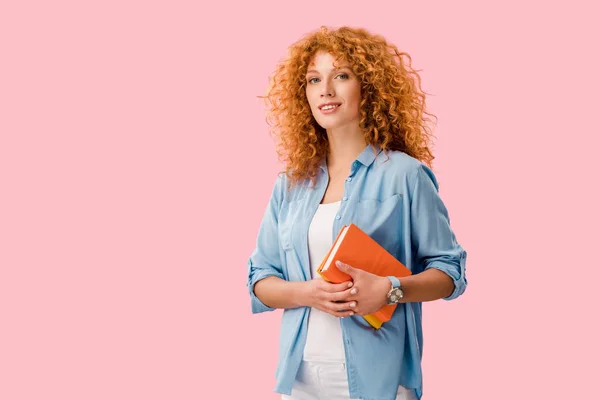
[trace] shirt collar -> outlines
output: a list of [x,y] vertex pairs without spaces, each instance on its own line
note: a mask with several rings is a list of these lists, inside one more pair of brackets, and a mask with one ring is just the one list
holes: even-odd
[[[358,155],[359,156],[355,159],[367,167],[369,167],[374,161],[382,150],[378,144],[373,144],[372,147],[369,143],[362,152]],[[321,162],[320,167],[323,171],[327,172],[327,165],[326,158],[325,156]],[[375,152],[373,151],[373,147],[375,148]]]
[[[378,144],[373,144],[372,147],[369,143],[366,147],[356,159],[368,168],[374,161],[382,150]],[[373,152],[373,146],[376,149]]]

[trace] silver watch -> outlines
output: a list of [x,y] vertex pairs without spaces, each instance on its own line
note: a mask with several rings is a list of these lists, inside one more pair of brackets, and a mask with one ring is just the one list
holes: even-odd
[[394,276],[389,276],[387,277],[390,281],[392,286],[390,290],[387,295],[387,304],[390,305],[397,304],[403,297],[403,293],[400,282],[398,278]]

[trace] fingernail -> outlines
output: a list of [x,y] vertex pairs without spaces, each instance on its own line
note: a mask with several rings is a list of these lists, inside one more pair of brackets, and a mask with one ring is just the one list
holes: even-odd
[[354,302],[350,304],[350,307],[355,307],[356,306],[356,302],[355,304]]
[[352,287],[353,286],[353,282],[349,282],[348,285],[348,287]]
[[356,295],[357,291],[355,288],[351,290],[350,293],[354,295],[355,293]]
[[350,317],[351,316],[355,314],[352,312],[349,313]]

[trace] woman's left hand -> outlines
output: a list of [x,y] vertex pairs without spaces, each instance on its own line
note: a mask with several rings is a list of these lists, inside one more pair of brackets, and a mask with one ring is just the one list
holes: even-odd
[[352,300],[356,303],[354,307],[351,307],[355,314],[362,316],[376,312],[387,303],[387,294],[392,287],[390,280],[386,277],[382,277],[351,266],[340,261],[335,262],[339,270],[349,275],[353,281],[353,288],[354,294],[347,300]]

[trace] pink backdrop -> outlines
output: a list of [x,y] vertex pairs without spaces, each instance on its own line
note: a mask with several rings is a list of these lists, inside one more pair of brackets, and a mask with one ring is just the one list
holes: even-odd
[[260,99],[270,74],[290,43],[323,24],[361,26],[384,36],[411,55],[422,76],[430,109],[438,118],[435,168],[457,237],[468,252],[468,290],[459,300],[424,304],[424,399],[591,399],[598,368],[597,288],[599,279],[597,186],[598,105],[597,10],[588,2],[503,1],[495,3],[459,0],[407,2],[219,2],[201,7],[197,1],[6,1],[0,9],[0,399],[273,399],[280,398],[273,392],[280,311],[253,316],[246,290],[246,266],[276,173],[280,169]]

